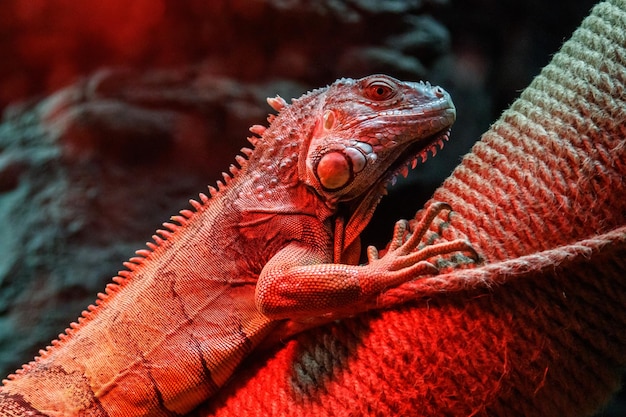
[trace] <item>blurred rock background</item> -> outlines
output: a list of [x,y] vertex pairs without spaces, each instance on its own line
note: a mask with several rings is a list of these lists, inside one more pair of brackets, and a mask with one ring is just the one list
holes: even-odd
[[[459,115],[448,147],[391,189],[364,236],[366,242],[384,246],[396,218],[412,217],[478,138],[540,70],[588,12],[595,1],[396,0],[233,0],[212,1],[138,0],[132,1],[4,0],[0,4],[0,110],[4,111],[0,127],[0,326],[0,373],[6,375],[28,360],[78,316],[130,256],[148,240],[157,227],[217,180],[246,141],[248,126],[263,122],[269,109],[264,98],[278,93],[288,99],[343,77],[356,77],[381,72],[406,80],[426,79],[451,91]],[[602,415],[625,415],[617,403]]]

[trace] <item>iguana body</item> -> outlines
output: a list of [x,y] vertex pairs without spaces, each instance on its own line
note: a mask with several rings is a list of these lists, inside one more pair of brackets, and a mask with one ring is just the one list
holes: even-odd
[[387,76],[373,76],[358,80],[342,79],[327,87],[309,93],[289,105],[279,97],[267,100],[279,112],[268,128],[253,126],[255,151],[243,149],[237,160],[241,168],[231,167],[231,174],[211,192],[212,198],[200,194],[201,202],[191,201],[195,211],[184,210],[155,235],[147,250],[140,250],[99,297],[83,316],[34,360],[6,380],[0,394],[0,415],[93,416],[181,415],[193,409],[225,383],[241,360],[283,319],[301,319],[352,314],[380,291],[437,269],[425,260],[437,254],[470,249],[465,242],[452,242],[414,250],[434,215],[445,206],[434,207],[405,243],[406,222],[398,222],[389,251],[382,258],[370,247],[368,265],[356,266],[360,252],[358,236],[370,218],[387,182],[445,138],[456,114],[448,93],[424,83],[403,83]]

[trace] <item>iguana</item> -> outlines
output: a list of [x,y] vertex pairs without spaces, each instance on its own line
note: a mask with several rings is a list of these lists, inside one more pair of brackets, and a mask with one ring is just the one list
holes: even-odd
[[341,79],[325,88],[314,90],[289,104],[278,96],[267,101],[279,114],[269,116],[270,127],[251,126],[253,149],[244,148],[217,188],[209,187],[210,194],[189,201],[194,210],[183,210],[154,235],[147,249],[138,250],[121,271],[79,318],[31,362],[6,379],[0,393],[0,416],[166,416],[186,414],[217,391],[226,382],[243,358],[283,320],[302,322],[346,316],[363,310],[368,301],[385,290],[422,275],[438,272],[428,258],[457,251],[473,252],[469,243],[460,240],[417,247],[438,212],[450,208],[445,204],[433,204],[417,225],[402,220],[396,223],[391,243],[383,257],[374,247],[367,248],[368,264],[358,265],[360,250],[359,235],[368,222],[388,183],[442,145],[457,114],[448,92],[427,83],[402,82],[383,74],[357,79]]

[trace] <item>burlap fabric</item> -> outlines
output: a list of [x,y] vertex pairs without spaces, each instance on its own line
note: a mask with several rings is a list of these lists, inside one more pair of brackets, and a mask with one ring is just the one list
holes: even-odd
[[451,203],[456,212],[439,232],[446,238],[467,237],[484,257],[483,267],[457,271],[409,283],[384,295],[378,302],[383,309],[301,334],[273,353],[252,357],[224,390],[195,415],[238,416],[480,416],[587,416],[604,403],[619,385],[619,372],[626,359],[626,134],[626,1],[611,0],[599,3],[543,71],[481,139],[432,199]]

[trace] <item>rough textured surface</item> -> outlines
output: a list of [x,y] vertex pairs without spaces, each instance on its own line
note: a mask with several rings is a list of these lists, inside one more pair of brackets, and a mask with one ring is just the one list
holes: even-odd
[[[288,337],[299,330],[363,312],[380,293],[423,275],[438,273],[437,256],[456,254],[453,264],[474,264],[479,257],[465,240],[422,243],[436,215],[452,209],[444,203],[433,204],[412,228],[405,219],[397,223],[391,244],[382,255],[373,247],[368,248],[368,263],[359,266],[360,238],[388,184],[398,175],[405,175],[431,152],[442,147],[457,114],[448,92],[429,83],[402,82],[386,75],[374,75],[357,80],[344,78],[288,102],[278,96],[267,101],[279,114],[269,116],[270,126],[254,125],[249,129],[255,134],[248,138],[254,149],[243,148],[216,188],[209,187],[210,197],[204,194],[165,224],[125,267],[71,325],[38,356],[4,380],[0,392],[0,415],[12,416],[16,413],[62,416],[124,416],[185,415],[216,393],[227,382],[242,360],[281,325],[292,329],[281,336]],[[470,252],[472,260],[458,252]]]
[[[181,9],[155,20],[138,5],[133,19],[120,26],[126,3],[111,1],[111,11],[93,11],[87,3],[77,17],[62,1],[40,2],[2,1],[3,34],[2,94],[12,93],[4,102],[31,93],[51,92],[77,74],[116,64],[146,67],[194,62],[211,54],[214,64],[189,72],[200,77],[171,74],[176,80],[188,80],[193,88],[178,87],[173,83],[164,71],[148,76],[155,91],[138,107],[192,115],[194,129],[205,117],[209,143],[220,141],[220,147],[212,146],[210,156],[231,143],[215,166],[204,166],[162,157],[153,166],[148,158],[140,164],[92,154],[92,158],[65,158],[65,152],[39,126],[31,104],[12,108],[4,119],[0,181],[2,221],[5,232],[1,246],[9,248],[2,258],[2,324],[1,359],[6,361],[4,375],[28,359],[79,314],[120,267],[120,261],[144,242],[158,224],[186,204],[186,199],[217,177],[232,159],[233,151],[242,146],[247,126],[264,113],[262,99],[276,91],[286,97],[297,96],[309,86],[322,84],[347,73],[336,70],[337,55],[321,62],[316,54],[307,58],[316,79],[301,79],[283,89],[282,81],[267,87],[265,78],[275,76],[266,62],[252,66],[239,64],[252,52],[256,58],[272,60],[292,50],[321,51],[338,44],[337,52],[345,51],[343,40],[359,44],[367,38],[370,46],[395,49],[395,41],[381,41],[405,25],[366,25],[362,22],[379,22],[378,15],[370,9],[358,10],[370,17],[351,23],[332,18],[333,13],[302,14],[300,22],[332,20],[306,29],[320,32],[305,39],[298,35],[302,24],[283,24],[299,13],[285,1],[278,12],[272,8],[271,26],[254,21],[257,9],[228,2],[229,6],[204,15],[201,8],[218,2],[202,2],[190,14]],[[450,29],[454,55],[441,56],[433,46],[408,48],[404,54],[419,59],[431,78],[451,89],[459,110],[454,143],[475,139],[482,128],[526,85],[529,75],[543,65],[593,2],[531,1],[510,5],[495,1],[479,2],[454,2],[443,9],[424,3]],[[369,234],[367,242],[388,240],[388,227],[398,215],[409,216],[418,204],[405,200],[418,194],[412,191],[397,194],[384,201],[376,217],[388,220],[381,236]],[[216,73],[240,77],[252,71],[261,77],[243,85],[227,80],[221,84],[243,99],[236,106],[224,107],[218,96],[211,95],[214,83],[201,82]],[[214,38],[212,29],[203,32],[207,20],[226,34],[237,16],[232,10],[242,10],[253,17],[245,20],[247,38],[234,35]],[[423,190],[436,186],[435,173],[439,161],[457,162],[451,146],[430,163],[427,171],[415,177]],[[448,45],[437,24],[434,31],[420,25],[410,39],[426,39],[436,45]],[[150,103],[162,91],[167,91],[159,105]],[[385,72],[394,74],[395,61],[386,63]],[[144,2],[148,11],[157,6],[160,2]],[[135,75],[128,79],[129,84],[142,84]],[[155,24],[138,24],[138,15]],[[174,142],[185,148],[184,135]],[[286,77],[297,76],[290,65]],[[117,92],[116,101],[125,102],[125,97]],[[153,182],[148,174],[161,173]],[[256,50],[277,52],[256,55]],[[133,151],[141,157],[145,147]],[[94,15],[102,20],[94,26]],[[296,31],[284,36],[286,28]],[[495,209],[494,215],[506,213]]]

